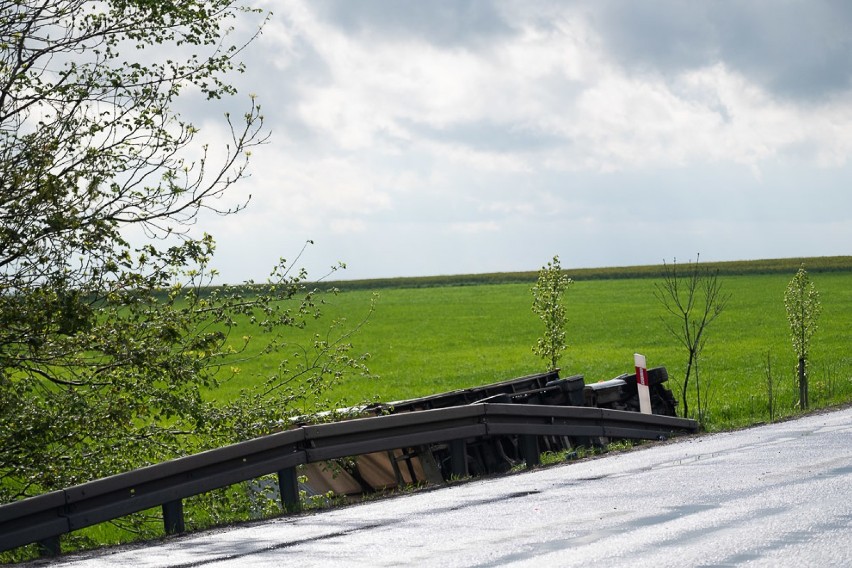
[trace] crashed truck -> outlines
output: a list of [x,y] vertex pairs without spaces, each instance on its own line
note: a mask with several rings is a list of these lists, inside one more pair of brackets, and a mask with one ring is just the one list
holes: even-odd
[[[548,405],[591,407],[640,412],[640,405],[636,377],[632,372],[605,381],[586,383],[583,374],[560,378],[558,370],[531,375],[486,385],[407,400],[374,404],[356,409],[356,417],[375,416],[486,403]],[[452,449],[447,442],[362,455],[357,458],[305,465],[301,489],[309,495],[334,493],[339,496],[356,496],[424,483],[442,483],[452,479],[451,455]],[[507,472],[524,461],[521,443],[517,436],[486,436],[466,441],[467,472],[472,476],[477,476]],[[666,385],[668,374],[664,366],[647,370],[652,414],[676,416],[677,401]],[[603,446],[610,440],[549,435],[541,440],[541,450],[555,452],[581,447]]]

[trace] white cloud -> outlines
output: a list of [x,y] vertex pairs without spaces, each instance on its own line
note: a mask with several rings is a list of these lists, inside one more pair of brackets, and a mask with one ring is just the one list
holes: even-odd
[[[383,18],[381,2],[370,2],[371,9],[332,17],[344,4],[278,0],[270,5],[276,13],[247,63],[260,68],[262,99],[273,134],[272,143],[254,154],[253,176],[245,185],[256,199],[247,214],[222,223],[240,225],[232,234],[247,235],[255,229],[282,242],[313,239],[336,243],[347,252],[350,277],[464,271],[475,265],[485,270],[534,269],[555,252],[532,250],[581,239],[585,263],[614,264],[641,257],[656,262],[679,244],[698,249],[718,243],[720,255],[737,258],[737,244],[752,257],[800,254],[802,248],[782,239],[766,239],[750,227],[751,219],[764,218],[768,202],[775,220],[831,214],[851,223],[852,194],[843,190],[852,177],[852,93],[835,81],[825,97],[793,98],[757,73],[754,61],[730,56],[730,46],[714,46],[713,23],[692,22],[693,35],[678,32],[685,16],[680,11],[668,22],[636,20],[609,25],[614,13],[595,4],[548,2],[490,2],[483,30],[475,30],[476,18],[463,21],[472,28],[442,32],[398,14]],[[680,59],[664,53],[665,36],[633,58],[623,45],[614,46],[614,30],[627,26],[641,38],[642,28],[694,43]],[[683,220],[661,234],[627,239],[631,211]],[[839,237],[835,225],[814,231],[811,250],[818,254],[822,242]],[[826,209],[784,180],[793,179],[833,202]],[[751,26],[773,26],[732,8],[724,17],[741,18]],[[771,60],[774,77],[790,77],[779,61]],[[710,8],[696,13],[695,18],[717,17]],[[384,272],[382,258],[396,259]],[[359,258],[369,269],[358,273]],[[777,41],[785,34],[766,32]],[[470,236],[459,246],[458,234]]]
[[479,221],[475,222],[451,223],[448,228],[450,233],[471,234],[477,234],[482,233],[495,232],[500,230],[500,225],[493,221]]
[[[301,100],[296,103],[301,119],[341,152],[361,150],[390,153],[400,143],[416,145],[420,150],[476,167],[519,171],[541,167],[600,170],[721,160],[752,164],[776,156],[783,148],[800,143],[825,142],[824,132],[813,132],[820,125],[835,125],[836,145],[816,151],[823,163],[839,163],[848,153],[849,100],[803,109],[775,100],[758,85],[721,64],[685,71],[670,82],[665,75],[635,74],[609,59],[589,22],[567,10],[560,19],[545,26],[532,21],[518,23],[521,32],[510,41],[485,49],[467,49],[426,44],[422,38],[371,35],[368,43],[318,19],[298,3],[289,3],[290,25],[275,30],[275,45],[291,46],[293,33],[318,54],[327,71],[320,79],[300,84]],[[426,142],[411,124],[422,124],[438,130],[476,121],[488,121],[501,127],[510,138],[519,126],[551,135],[555,149],[513,155],[447,139]]]
[[344,235],[354,233],[362,233],[366,231],[367,225],[363,220],[355,218],[340,218],[336,219],[332,219],[329,224],[332,234],[339,235]]

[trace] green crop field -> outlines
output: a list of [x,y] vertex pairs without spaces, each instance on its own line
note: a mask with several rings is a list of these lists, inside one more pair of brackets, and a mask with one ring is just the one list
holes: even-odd
[[[370,368],[376,378],[350,381],[339,386],[334,394],[350,405],[376,400],[388,402],[485,384],[543,371],[544,363],[533,355],[531,348],[541,333],[540,322],[531,309],[534,272],[528,273],[460,276],[334,283],[343,291],[328,300],[323,318],[314,322],[314,329],[291,330],[293,343],[307,343],[314,333],[325,333],[332,318],[345,318],[350,328],[370,317],[352,338],[354,351],[371,353]],[[848,351],[852,324],[852,257],[715,264],[730,302],[710,329],[700,368],[703,391],[711,396],[704,427],[713,431],[769,421],[766,369],[768,357],[775,380],[775,418],[796,414],[795,362],[783,300],[785,288],[803,261],[820,294],[823,310],[811,352],[811,406],[816,408],[852,401],[852,356]],[[587,383],[607,379],[633,370],[633,353],[644,353],[650,366],[667,366],[671,387],[678,399],[687,357],[660,319],[666,315],[655,295],[655,284],[661,281],[660,266],[568,271],[576,280],[566,293],[568,348],[561,360],[562,375],[583,374]],[[211,399],[228,400],[243,388],[261,382],[276,370],[279,361],[269,356],[255,356],[242,362],[238,373],[224,380],[221,386],[205,394]],[[133,536],[104,523],[81,531],[96,543],[125,542]],[[199,496],[191,524],[205,526],[207,496]],[[231,336],[239,339],[248,328],[232,330]],[[369,312],[372,295],[379,295],[374,312]],[[690,409],[695,409],[694,393],[690,395]]]
[[[516,276],[462,277],[398,280],[395,288],[387,280],[371,287],[370,282],[338,283],[343,291],[326,306],[329,316],[344,317],[353,325],[367,316],[371,294],[379,294],[375,311],[352,340],[356,351],[371,353],[370,368],[377,378],[347,382],[335,392],[352,404],[368,400],[393,401],[479,385],[542,371],[544,365],[530,351],[540,333],[538,318],[531,311],[533,272]],[[734,427],[769,419],[766,380],[767,357],[771,364],[778,414],[795,413],[795,362],[783,300],[784,290],[799,265],[804,261],[821,296],[823,311],[811,348],[811,405],[820,406],[852,400],[852,358],[848,350],[852,316],[852,265],[847,257],[828,259],[719,264],[723,290],[732,296],[726,309],[708,330],[708,341],[700,365],[702,387],[710,398],[707,426],[712,429]],[[633,369],[633,352],[645,353],[650,366],[667,366],[676,398],[681,399],[679,380],[684,376],[686,355],[663,325],[664,311],[654,295],[656,279],[651,267],[639,267],[630,269],[589,269],[569,288],[565,301],[569,316],[567,332],[569,347],[561,359],[562,375],[583,374],[587,382],[605,380]],[[242,386],[258,381],[278,362],[260,359],[246,363],[238,375],[209,396],[227,397]]]

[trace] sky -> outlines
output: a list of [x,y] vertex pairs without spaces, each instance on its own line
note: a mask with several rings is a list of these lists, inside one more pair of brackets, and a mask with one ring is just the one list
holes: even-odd
[[[557,254],[564,268],[642,265],[691,260],[716,261],[852,254],[852,3],[842,0],[658,1],[434,0],[427,2],[379,0],[261,0],[260,6],[273,12],[260,37],[241,54],[248,70],[234,79],[241,94],[228,103],[246,108],[251,93],[260,103],[271,140],[252,154],[249,177],[235,186],[237,196],[252,195],[248,208],[234,217],[203,217],[198,225],[219,242],[214,264],[226,282],[265,278],[280,257],[293,261],[307,240],[314,241],[298,262],[316,279],[339,261],[348,266],[333,279],[350,279],[538,270]],[[212,108],[195,117],[202,135],[217,141],[222,131],[221,109]]]

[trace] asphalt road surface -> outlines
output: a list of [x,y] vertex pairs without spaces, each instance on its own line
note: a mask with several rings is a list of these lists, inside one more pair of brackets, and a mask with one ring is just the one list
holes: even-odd
[[600,566],[852,566],[852,408],[737,432],[695,437],[586,461],[468,483],[365,504],[177,538],[148,547],[130,548],[61,559],[56,565],[73,567],[130,566],[184,567],[311,566]]

